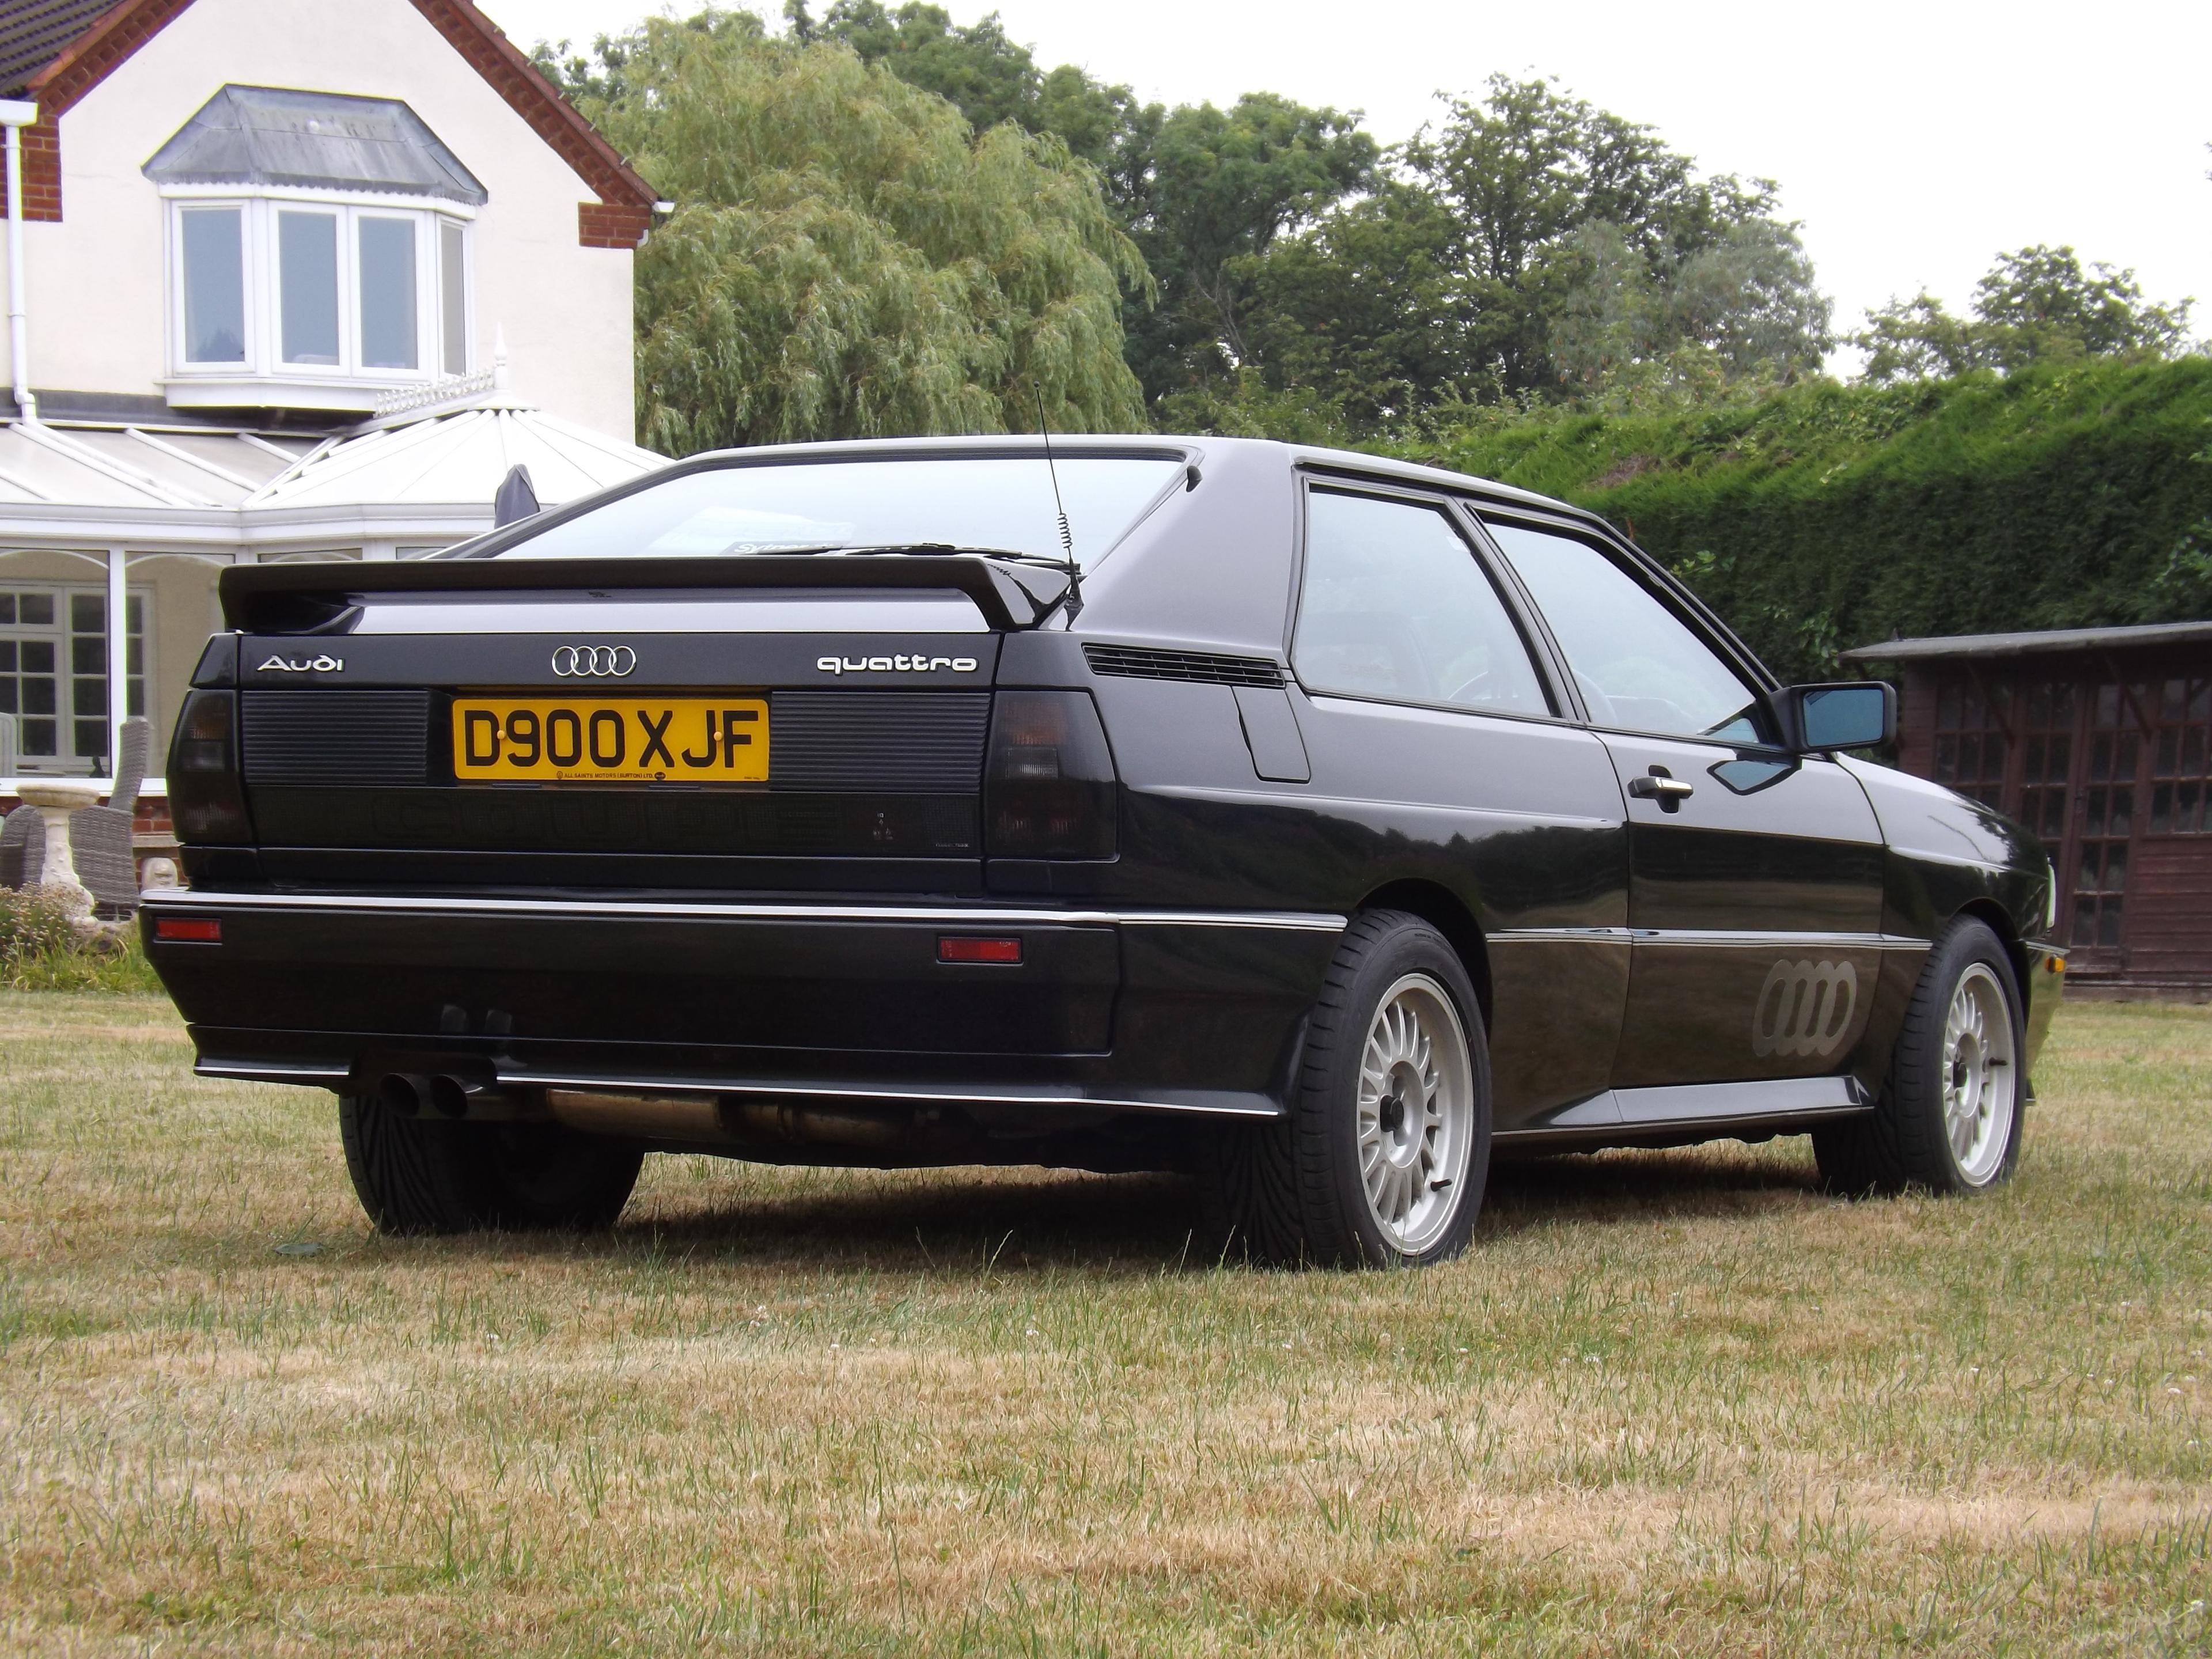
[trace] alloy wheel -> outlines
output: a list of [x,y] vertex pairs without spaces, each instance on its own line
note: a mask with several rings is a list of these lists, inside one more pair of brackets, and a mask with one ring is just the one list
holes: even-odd
[[1366,1037],[1358,1077],[1356,1121],[1359,1170],[1370,1213],[1390,1246],[1407,1255],[1418,1255],[1448,1230],[1459,1201],[1473,1138],[1474,1113],[1473,1069],[1463,1026],[1449,995],[1435,979],[1419,972],[1400,977],[1382,998]]
[[2017,1105],[2018,1085],[2013,1020],[2008,996],[1996,973],[1985,963],[1977,961],[1968,965],[1955,987],[1947,1018],[1942,1054],[1942,1086],[1946,1133],[1963,1179],[1972,1187],[1986,1185],[2003,1166]]

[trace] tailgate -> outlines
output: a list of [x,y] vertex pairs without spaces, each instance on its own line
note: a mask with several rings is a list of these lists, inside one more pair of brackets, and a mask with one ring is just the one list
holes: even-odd
[[599,562],[588,570],[522,561],[232,572],[277,582],[224,584],[225,606],[246,629],[234,638],[241,769],[264,872],[276,882],[963,890],[981,889],[980,795],[1000,632],[1019,612],[976,560],[866,561],[876,581],[823,580],[825,560],[750,559],[740,580],[702,581],[703,560]]

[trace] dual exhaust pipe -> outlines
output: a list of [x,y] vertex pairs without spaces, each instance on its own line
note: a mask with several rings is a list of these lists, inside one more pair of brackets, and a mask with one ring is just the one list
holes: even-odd
[[381,1103],[396,1115],[405,1116],[433,1115],[459,1121],[469,1115],[471,1098],[486,1093],[482,1086],[453,1075],[410,1073],[386,1073],[377,1083],[375,1091]]

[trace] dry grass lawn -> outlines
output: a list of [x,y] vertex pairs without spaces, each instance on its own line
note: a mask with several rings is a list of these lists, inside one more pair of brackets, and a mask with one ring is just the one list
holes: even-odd
[[582,1241],[386,1242],[370,1237],[347,1186],[327,1095],[192,1079],[183,1033],[155,998],[0,994],[0,1649],[19,1653],[1291,1653],[2203,1652],[2212,1650],[2212,1017],[2201,1009],[2075,1006],[2061,1016],[2017,1184],[1987,1201],[1835,1203],[1817,1194],[1804,1141],[1569,1159],[1500,1172],[1475,1249],[1459,1265],[1418,1275],[1260,1273],[1190,1259],[1191,1196],[1172,1181],[1021,1173],[830,1174],[656,1159],[617,1232]]

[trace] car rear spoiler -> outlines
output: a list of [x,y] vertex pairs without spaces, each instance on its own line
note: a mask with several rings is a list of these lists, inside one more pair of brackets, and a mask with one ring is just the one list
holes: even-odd
[[1000,631],[1033,629],[1066,596],[1070,576],[1063,570],[978,556],[872,553],[583,559],[422,560],[233,566],[221,572],[218,587],[226,627],[255,634],[341,634],[350,631],[362,597],[372,593],[514,591],[780,588],[955,589],[973,599],[989,627]]

